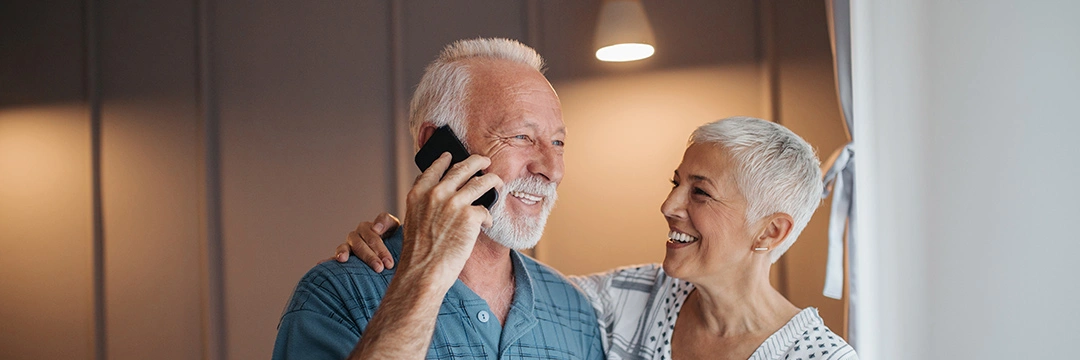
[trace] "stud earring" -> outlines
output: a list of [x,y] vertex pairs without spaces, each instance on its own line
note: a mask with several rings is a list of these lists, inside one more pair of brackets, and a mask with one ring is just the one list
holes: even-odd
[[767,247],[758,247],[753,249],[755,251],[767,251],[770,249]]

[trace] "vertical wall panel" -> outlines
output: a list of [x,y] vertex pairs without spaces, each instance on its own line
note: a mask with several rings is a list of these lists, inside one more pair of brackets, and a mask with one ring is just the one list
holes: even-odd
[[194,9],[192,2],[175,0],[149,3],[137,1],[103,2],[101,6],[102,186],[105,247],[105,263],[107,351],[111,359],[192,359],[202,356],[199,263],[200,196],[198,158],[200,145],[196,85]]
[[93,357],[92,248],[92,225],[90,141],[89,113],[83,104],[70,105],[37,105],[32,107],[0,109],[0,359],[89,358]]
[[457,40],[481,37],[501,37],[525,41],[525,20],[524,0],[508,1],[457,0],[450,1],[404,1],[404,53],[405,77],[408,95],[411,99],[412,92],[422,76],[424,67],[436,57],[443,47]]
[[83,80],[84,50],[84,22],[83,1],[73,0],[52,1],[8,0],[0,3],[0,65],[0,106],[20,104],[40,104],[83,100],[85,96]]
[[83,80],[84,52],[82,45],[85,36],[83,10],[79,1],[2,1],[0,5],[0,359],[91,359],[94,355],[94,340],[92,248],[93,241],[91,139],[91,127]]
[[221,140],[222,221],[225,282],[225,309],[228,357],[236,359],[269,358],[280,315],[299,278],[319,260],[326,259],[360,219],[368,219],[391,205],[393,167],[388,33],[389,3],[378,1],[355,2],[274,2],[218,3],[214,5],[213,54]]

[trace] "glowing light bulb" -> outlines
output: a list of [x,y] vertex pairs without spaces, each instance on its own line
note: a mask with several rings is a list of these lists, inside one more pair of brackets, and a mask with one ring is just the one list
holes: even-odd
[[655,52],[654,47],[648,44],[636,43],[626,43],[622,44],[617,44],[604,47],[597,50],[595,54],[598,60],[609,62],[623,62],[639,60],[652,56]]

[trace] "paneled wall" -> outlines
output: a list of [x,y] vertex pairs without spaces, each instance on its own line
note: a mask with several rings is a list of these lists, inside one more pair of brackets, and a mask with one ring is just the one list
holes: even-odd
[[91,143],[89,113],[84,103],[37,105],[30,107],[7,107],[0,111],[0,324],[0,357],[8,359],[57,358],[93,358],[95,346],[95,326],[93,257],[94,239],[91,159],[88,152]]
[[94,168],[91,153],[93,132],[84,76],[85,53],[83,47],[85,41],[84,20],[80,1],[0,2],[0,161],[0,359],[92,359],[98,346],[96,337],[95,281]]
[[212,5],[211,46],[214,98],[220,129],[221,232],[224,288],[224,338],[228,359],[268,358],[281,312],[296,281],[319,260],[327,258],[356,223],[356,218],[369,217],[392,205],[393,193],[391,107],[389,85],[389,8],[385,2],[217,2]]
[[205,288],[200,265],[200,248],[207,239],[201,235],[206,217],[201,205],[205,200],[202,166],[204,162],[196,53],[196,16],[191,1],[156,1],[152,7],[141,1],[112,1],[95,4],[96,30],[100,37],[95,45],[100,76],[96,88],[100,100],[102,225],[103,229],[105,352],[109,358],[122,359],[155,358],[199,358],[203,353],[201,295]]
[[[699,124],[731,115],[773,116],[807,137],[825,156],[840,143],[822,5],[812,1],[773,9],[751,0],[644,1],[658,38],[656,57],[634,64],[601,64],[592,57],[591,37],[600,1],[376,1],[340,2],[88,1],[6,1],[0,8],[0,241],[0,358],[241,359],[269,357],[280,313],[298,279],[316,262],[325,259],[356,223],[386,209],[395,210],[416,173],[411,160],[413,145],[403,125],[408,99],[427,62],[452,40],[482,36],[511,37],[535,46],[549,61],[548,75],[561,96],[569,134],[566,181],[537,257],[570,274],[662,259],[663,222],[657,210],[688,133]],[[805,233],[781,278],[823,270],[824,227],[818,234]],[[841,316],[820,298],[820,278],[788,281],[811,286],[783,288],[799,306],[818,306],[835,329]],[[763,36],[766,14],[777,18],[775,38]],[[785,49],[768,56],[769,43]]]

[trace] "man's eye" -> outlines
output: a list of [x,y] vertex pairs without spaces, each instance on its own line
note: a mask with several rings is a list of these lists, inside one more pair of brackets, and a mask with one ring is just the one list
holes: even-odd
[[513,137],[514,139],[523,140],[527,140],[529,139],[527,135],[517,135]]
[[553,145],[561,147],[565,145],[564,141],[558,140],[554,140],[552,143]]

